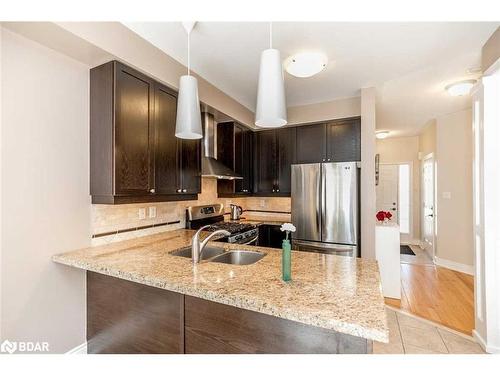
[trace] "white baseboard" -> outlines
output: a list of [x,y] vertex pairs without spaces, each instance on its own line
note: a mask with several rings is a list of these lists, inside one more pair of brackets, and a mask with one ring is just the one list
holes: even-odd
[[66,354],[87,354],[87,342],[85,342],[65,353]]
[[474,337],[479,344],[487,353],[494,354],[500,354],[500,347],[496,347],[489,345],[487,345],[485,341],[479,333],[474,329],[472,332],[473,337]]
[[434,256],[434,261],[435,265],[447,268],[453,270],[471,275],[474,275],[474,270],[473,266],[455,262]]

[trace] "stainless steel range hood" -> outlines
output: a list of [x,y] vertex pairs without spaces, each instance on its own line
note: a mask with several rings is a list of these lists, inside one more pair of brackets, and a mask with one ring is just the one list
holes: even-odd
[[217,151],[217,129],[215,120],[213,115],[205,111],[202,115],[202,122],[204,130],[203,146],[202,169],[201,177],[208,177],[220,179],[242,179],[243,177],[237,174],[232,170],[216,159]]

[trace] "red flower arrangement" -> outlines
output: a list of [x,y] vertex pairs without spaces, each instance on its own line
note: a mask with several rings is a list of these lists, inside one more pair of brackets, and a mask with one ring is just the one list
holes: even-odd
[[383,222],[387,219],[387,220],[391,220],[392,216],[393,215],[389,212],[383,211],[379,211],[378,213],[377,211],[376,217],[378,221]]

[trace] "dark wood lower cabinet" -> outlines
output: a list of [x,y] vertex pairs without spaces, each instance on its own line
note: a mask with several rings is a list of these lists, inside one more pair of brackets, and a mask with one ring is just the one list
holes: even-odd
[[116,354],[147,353],[157,354],[164,353],[180,354],[184,352],[183,336],[184,332],[184,295],[92,272],[87,272],[87,341],[89,354],[98,353]]
[[89,353],[115,353],[119,354],[134,353],[193,354],[198,353],[213,354],[272,353],[328,353],[333,354],[372,353],[372,341],[259,313],[180,294],[124,280],[87,271],[87,336]]
[[195,354],[249,354],[253,353],[288,354],[328,353],[333,354],[364,353],[371,352],[371,344],[368,340],[324,329],[222,304],[212,302],[194,297],[185,296],[185,343],[186,353]]

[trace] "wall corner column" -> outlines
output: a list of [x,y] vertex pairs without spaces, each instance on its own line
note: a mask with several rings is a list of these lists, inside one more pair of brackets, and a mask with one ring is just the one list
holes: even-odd
[[361,257],[371,259],[375,259],[375,221],[376,201],[375,178],[375,163],[376,141],[375,137],[376,121],[376,89],[373,87],[361,89],[361,176],[360,199],[361,211]]

